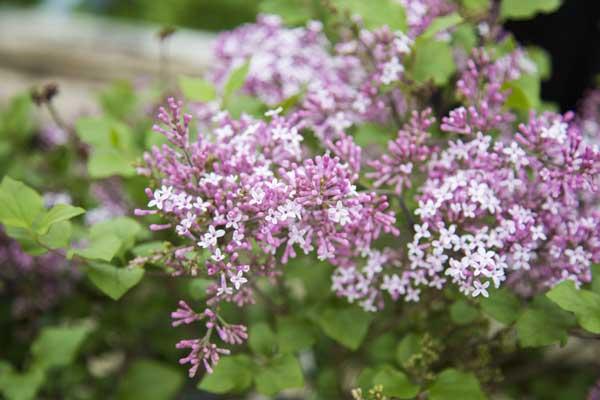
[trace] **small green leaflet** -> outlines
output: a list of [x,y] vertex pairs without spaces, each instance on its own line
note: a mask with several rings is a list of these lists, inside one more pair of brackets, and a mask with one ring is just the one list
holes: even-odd
[[373,315],[362,310],[357,307],[351,307],[337,308],[329,307],[319,312],[315,319],[326,335],[348,348],[352,350],[358,349],[366,336],[369,326],[373,318]]
[[17,228],[31,228],[33,223],[40,213],[44,210],[42,198],[37,192],[26,185],[7,176],[5,176],[0,184],[0,222],[5,225]]
[[101,263],[93,263],[86,267],[86,273],[88,277],[94,285],[107,295],[114,300],[118,300],[129,290],[140,282],[144,274],[144,270],[140,268],[119,268],[109,264]]
[[203,79],[184,76],[180,76],[178,79],[178,84],[187,100],[195,101],[208,102],[216,99],[216,89],[211,83]]
[[538,13],[549,13],[558,9],[561,4],[561,0],[502,0],[500,4],[500,17],[507,19],[526,19],[531,18]]
[[304,385],[304,379],[301,367],[296,357],[290,354],[283,354],[272,359],[265,365],[257,369],[255,380],[256,388],[259,393],[269,396],[273,396],[285,389],[301,387]]
[[244,84],[248,74],[250,67],[250,59],[240,66],[232,70],[226,83],[224,87],[223,94],[224,102],[227,103],[231,96],[237,91],[242,88]]
[[574,313],[580,326],[592,333],[600,334],[600,295],[591,291],[583,289],[578,290],[575,286],[574,282],[567,280],[557,285],[546,294],[547,297],[563,309]]
[[206,374],[198,386],[198,388],[212,393],[223,394],[233,392],[240,392],[247,389],[252,385],[253,373],[255,369],[251,359],[246,355],[241,354],[222,358],[216,366],[212,374]]
[[455,369],[446,369],[438,376],[432,385],[429,390],[429,395],[428,399],[433,400],[485,400],[486,398],[476,377],[471,373],[462,372]]

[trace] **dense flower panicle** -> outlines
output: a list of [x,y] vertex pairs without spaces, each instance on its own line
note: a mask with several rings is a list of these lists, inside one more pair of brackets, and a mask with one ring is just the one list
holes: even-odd
[[[321,23],[310,21],[305,28],[284,28],[277,16],[260,16],[256,24],[249,24],[221,35],[215,49],[215,56],[219,63],[212,74],[217,83],[225,80],[227,73],[250,58],[250,70],[244,88],[249,93],[259,98],[267,104],[274,105],[294,95],[304,93],[298,106],[300,118],[299,128],[308,127],[322,139],[337,138],[353,125],[366,121],[384,122],[389,120],[394,112],[403,112],[406,108],[404,97],[397,88],[385,94],[380,89],[381,85],[390,85],[402,79],[404,72],[403,60],[410,51],[413,40],[401,32],[393,32],[386,26],[374,31],[361,30],[357,37],[351,37],[335,46],[335,52],[331,53],[331,45],[321,31]],[[206,106],[200,109],[203,114],[208,110]]]
[[442,117],[441,130],[467,135],[473,135],[480,131],[485,132],[495,129],[508,130],[507,124],[514,120],[514,115],[510,112],[505,110],[504,106],[510,92],[503,89],[503,84],[509,81],[517,79],[525,72],[529,72],[535,67],[519,49],[494,61],[484,49],[474,49],[472,56],[467,62],[466,68],[462,72],[456,85],[457,94],[464,100],[464,104],[450,111],[448,117]]
[[218,83],[224,83],[230,71],[250,59],[250,69],[245,86],[247,92],[256,96],[267,104],[274,105],[306,89],[307,85],[316,82],[329,85],[344,85],[345,65],[343,59],[332,57],[328,51],[329,44],[322,32],[322,23],[315,21],[309,22],[306,27],[292,28],[285,28],[280,17],[273,15],[261,15],[255,24],[247,24],[230,32],[225,32],[219,36],[214,52],[218,64],[212,73],[213,79]]
[[420,113],[413,111],[410,121],[398,132],[397,139],[388,143],[387,153],[382,155],[380,159],[370,161],[369,165],[376,170],[366,176],[374,179],[373,186],[378,187],[384,185],[393,186],[395,193],[400,195],[403,190],[411,187],[416,173],[415,166],[422,168],[433,153],[437,152],[437,148],[429,143],[430,135],[428,130],[435,120],[431,115],[431,108]]
[[[198,273],[200,256],[205,262],[205,273],[215,280],[208,290],[208,305],[214,308],[223,300],[241,305],[253,302],[251,285],[256,276],[274,277],[280,273],[277,265],[297,256],[298,251],[308,254],[314,252],[318,258],[341,268],[349,268],[370,251],[373,243],[384,233],[398,235],[393,213],[387,210],[389,206],[385,197],[357,190],[355,185],[360,174],[360,150],[349,137],[341,136],[339,140],[330,143],[331,150],[346,160],[327,154],[300,161],[305,151],[301,147],[302,137],[297,126],[300,120],[297,112],[284,117],[270,112],[266,122],[245,117],[237,121],[226,116],[216,121],[211,132],[200,132],[196,141],[189,141],[189,119],[182,111],[182,104],[171,99],[169,111],[161,110],[158,117],[163,124],[154,129],[169,138],[172,144],[154,148],[145,157],[146,165],[140,168],[141,173],[153,176],[160,187],[147,189],[149,210],[137,210],[138,215],[160,213],[168,223],[151,226],[151,229],[172,229],[188,243],[175,251],[169,263],[176,273]],[[193,371],[201,359],[210,365],[217,361],[219,352],[202,341],[198,342],[187,341],[181,346],[193,348],[185,362],[191,362]],[[222,340],[238,343],[246,338],[245,328],[228,326],[215,329]],[[174,313],[175,325],[192,322],[199,319],[185,303],[180,303],[181,308]]]
[[428,178],[424,184],[416,213],[423,222],[409,247],[409,257],[412,269],[425,269],[429,277],[443,274],[451,278],[465,294],[486,296],[489,285],[498,286],[507,278],[511,285],[524,294],[532,294],[566,279],[574,280],[578,285],[591,279],[590,264],[600,259],[600,238],[597,188],[600,151],[583,142],[579,126],[569,123],[573,117],[569,114],[563,116],[547,113],[521,125],[515,141],[493,143],[492,137],[480,134],[470,142],[455,141],[430,164]]
[[[383,307],[387,299],[417,302],[427,288],[440,290],[451,285],[467,296],[489,296],[491,289],[506,284],[524,296],[530,296],[569,278],[579,285],[591,280],[590,264],[600,262],[600,217],[598,189],[600,153],[590,139],[595,132],[582,132],[581,121],[597,118],[590,112],[575,120],[573,113],[533,115],[514,132],[515,114],[510,111],[506,84],[536,70],[520,48],[495,60],[483,49],[474,49],[471,57],[459,66],[455,97],[461,102],[437,123],[431,108],[418,111],[414,97],[401,91],[399,83],[411,84],[404,76],[404,60],[411,51],[414,36],[426,28],[434,17],[451,12],[454,7],[441,0],[400,0],[409,10],[409,35],[384,28],[364,30],[358,18],[336,46],[331,46],[315,21],[296,29],[285,29],[277,17],[261,16],[257,22],[221,35],[215,50],[218,62],[212,78],[221,85],[231,71],[250,58],[250,70],[243,90],[271,106],[297,94],[300,99],[282,116],[283,107],[268,111],[261,120],[244,114],[236,120],[214,103],[194,106],[199,132],[192,132],[192,116],[183,112],[183,104],[171,98],[159,112],[156,130],[170,142],[145,154],[139,173],[151,177],[154,186],[146,189],[148,209],[135,211],[139,215],[160,215],[164,221],[150,226],[152,230],[173,229],[183,242],[168,256],[166,264],[174,274],[207,275],[212,281],[207,290],[206,310],[199,314],[182,301],[172,315],[174,326],[202,321],[206,326],[205,337],[180,341],[177,348],[189,348],[191,353],[180,361],[189,364],[191,377],[202,365],[209,373],[226,350],[215,345],[215,338],[229,345],[242,344],[248,337],[246,326],[227,324],[217,313],[222,301],[242,306],[254,303],[255,279],[262,276],[277,284],[283,266],[302,251],[334,266],[331,291],[373,313]],[[352,126],[368,122],[398,126],[398,134],[383,153],[368,154],[351,138]],[[416,190],[418,204],[413,217],[400,196],[400,211],[413,232],[405,249],[381,246],[382,235],[397,236],[396,217],[384,193],[406,195],[406,189]],[[304,144],[306,132],[314,133],[318,140],[309,147]],[[444,142],[445,132],[462,134],[461,139]]]

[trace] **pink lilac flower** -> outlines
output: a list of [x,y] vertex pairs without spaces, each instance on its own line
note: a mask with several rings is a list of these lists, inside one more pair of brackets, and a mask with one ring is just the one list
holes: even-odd
[[[245,117],[235,120],[227,116],[214,123],[211,131],[200,132],[194,141],[189,131],[191,117],[182,111],[183,103],[170,99],[168,109],[159,110],[159,120],[163,123],[154,130],[168,137],[171,144],[153,148],[145,157],[145,165],[139,168],[139,172],[153,177],[158,187],[146,189],[149,210],[136,210],[137,215],[160,214],[167,223],[150,226],[154,229],[174,229],[186,244],[176,249],[168,262],[175,274],[205,274],[215,280],[207,291],[209,308],[204,312],[205,316],[221,302],[233,302],[240,306],[253,302],[252,282],[258,276],[276,277],[281,272],[278,266],[297,256],[297,252],[312,253],[339,268],[351,268],[361,263],[375,241],[383,234],[398,235],[393,213],[389,211],[386,198],[375,193],[358,191],[356,186],[360,171],[360,152],[349,137],[343,137],[330,146],[347,161],[331,154],[318,155],[301,160],[306,150],[300,147],[303,138],[296,127],[301,119],[297,112],[286,116],[272,115],[268,122]],[[201,363],[212,367],[222,352],[210,344],[210,333],[205,339],[186,341],[179,346],[193,349],[185,361],[192,364],[192,375]],[[173,315],[176,324],[193,322],[199,318],[184,302]],[[220,337],[238,343],[246,337],[244,327],[216,329]],[[204,255],[205,265],[199,264],[193,254]],[[210,316],[210,324],[217,324],[217,319]]]
[[569,278],[579,285],[591,280],[590,264],[600,260],[599,221],[597,188],[600,164],[600,152],[583,141],[580,128],[573,123],[571,113],[564,116],[548,113],[530,119],[529,123],[521,125],[513,143],[493,142],[492,138],[479,133],[473,140],[464,143],[460,140],[455,141],[434,160],[429,163],[428,177],[422,187],[416,214],[430,228],[426,234],[421,226],[409,247],[408,255],[412,269],[426,271],[427,282],[442,275],[456,284],[467,295],[485,295],[486,284],[497,287],[505,280],[519,292],[529,295]]
[[[404,74],[403,59],[411,51],[412,39],[401,32],[392,32],[387,26],[374,31],[363,30],[334,46],[326,39],[319,22],[311,21],[304,27],[290,29],[282,26],[280,18],[275,16],[260,16],[256,24],[245,25],[233,31],[221,35],[215,48],[215,58],[219,61],[211,76],[219,84],[225,81],[230,71],[248,60],[250,61],[250,70],[244,88],[246,92],[257,97],[269,105],[275,105],[292,96],[304,94],[298,106],[299,112],[298,130],[307,126],[321,138],[337,138],[353,125],[363,121],[374,121],[383,122],[400,109],[405,109],[403,97],[397,88],[385,95],[380,89],[381,85],[391,85],[401,80]],[[199,109],[204,120],[212,113],[206,105]],[[392,105],[397,111],[391,110]]]
[[[417,112],[415,99],[401,92],[398,83],[409,83],[404,76],[404,60],[411,51],[414,35],[424,30],[433,18],[453,10],[444,1],[404,0],[413,14],[409,35],[383,27],[372,31],[363,29],[358,18],[335,47],[327,41],[318,23],[310,22],[305,28],[285,29],[277,17],[269,16],[221,36],[215,50],[218,61],[212,77],[221,86],[234,68],[249,60],[251,68],[243,90],[273,106],[293,95],[299,95],[298,103],[283,115],[281,106],[266,113],[262,120],[244,114],[236,120],[214,103],[194,107],[200,132],[192,132],[193,117],[183,112],[183,104],[171,98],[159,112],[156,130],[170,142],[147,153],[137,172],[151,178],[147,209],[135,211],[137,215],[158,215],[163,221],[149,227],[153,230],[173,230],[182,240],[165,262],[175,275],[203,275],[212,279],[204,312],[197,313],[183,301],[173,315],[175,325],[206,321],[206,336],[180,342],[177,347],[191,350],[180,362],[190,364],[191,377],[202,364],[209,373],[222,355],[230,352],[215,345],[213,333],[227,345],[239,344],[248,339],[245,326],[228,324],[216,313],[221,302],[231,302],[241,307],[253,303],[256,277],[264,276],[276,284],[283,265],[303,251],[334,266],[331,290],[368,311],[381,310],[387,298],[417,303],[428,288],[440,290],[452,284],[468,297],[489,296],[491,290],[505,284],[527,297],[568,278],[580,285],[591,280],[590,264],[600,261],[600,215],[597,191],[600,161],[599,151],[586,140],[572,114],[535,114],[514,133],[512,123],[517,118],[506,105],[509,93],[504,84],[531,72],[531,63],[520,49],[495,60],[482,49],[476,49],[460,70],[455,92],[461,104],[444,116],[438,128],[431,108]],[[408,188],[416,189],[418,204],[412,216],[400,197],[402,213],[414,233],[404,250],[375,245],[382,236],[400,234],[385,193],[403,195]],[[351,136],[353,126],[367,122],[398,126],[398,133],[385,152],[366,156]],[[437,129],[463,135],[446,143],[430,133]],[[307,132],[314,133],[318,143],[305,146]]]
[[383,185],[394,186],[395,194],[401,194],[404,189],[410,188],[417,172],[415,166],[422,168],[437,148],[429,143],[430,135],[428,130],[435,120],[431,115],[431,108],[419,113],[413,111],[410,121],[398,132],[397,139],[388,143],[387,153],[369,163],[375,171],[365,176],[375,179],[374,186],[379,187]]
[[467,135],[473,135],[480,131],[487,132],[494,129],[503,130],[508,129],[508,124],[514,120],[514,115],[510,112],[505,110],[505,103],[511,91],[503,90],[503,84],[519,78],[523,72],[523,61],[525,57],[522,51],[515,51],[494,61],[485,50],[478,48],[473,50],[472,58],[467,61],[467,66],[462,72],[456,85],[457,92],[463,101],[462,105],[450,111],[448,116],[442,118],[441,130]]

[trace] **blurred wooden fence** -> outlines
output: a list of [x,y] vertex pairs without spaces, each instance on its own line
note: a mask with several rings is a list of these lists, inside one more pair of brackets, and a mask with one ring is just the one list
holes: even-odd
[[159,75],[161,51],[167,56],[169,72],[173,75],[182,73],[198,75],[209,66],[214,35],[206,33],[187,30],[179,30],[163,44],[163,50],[157,34],[161,28],[157,25],[141,24],[86,15],[70,15],[50,12],[43,9],[19,10],[0,8],[0,101],[15,93],[50,80],[58,82],[61,87],[61,101],[73,101],[87,103],[89,91],[107,82],[117,79],[129,79]]

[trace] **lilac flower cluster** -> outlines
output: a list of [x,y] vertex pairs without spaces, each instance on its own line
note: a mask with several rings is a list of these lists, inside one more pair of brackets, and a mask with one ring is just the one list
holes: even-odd
[[[476,49],[459,71],[455,94],[461,105],[438,117],[431,108],[419,109],[415,97],[399,88],[406,83],[403,64],[413,45],[411,37],[384,27],[370,32],[357,26],[334,47],[327,42],[318,23],[309,23],[307,28],[284,29],[276,17],[261,17],[258,22],[223,35],[217,44],[215,80],[220,83],[234,67],[251,56],[250,71],[244,90],[272,106],[292,95],[302,94],[299,102],[283,116],[281,107],[267,112],[262,120],[244,115],[237,120],[217,107],[201,107],[197,133],[193,116],[183,113],[183,103],[168,99],[168,108],[160,108],[156,129],[170,142],[147,153],[138,172],[151,178],[155,186],[147,189],[148,209],[135,211],[139,215],[160,215],[165,223],[151,225],[152,230],[173,229],[183,242],[168,257],[167,264],[175,274],[205,274],[212,278],[206,309],[198,315],[184,302],[173,315],[175,325],[206,321],[207,334],[202,338],[181,341],[178,347],[191,349],[182,362],[191,364],[190,376],[202,365],[209,371],[228,350],[217,347],[211,335],[215,332],[225,344],[239,344],[247,338],[244,326],[228,324],[217,314],[222,301],[243,305],[254,303],[256,277],[266,276],[276,283],[281,267],[301,251],[333,265],[332,291],[371,312],[382,308],[388,295],[392,300],[418,301],[425,290],[455,287],[467,296],[489,296],[490,289],[505,284],[527,297],[569,278],[580,285],[591,280],[590,265],[600,261],[600,217],[598,189],[600,151],[588,139],[598,132],[587,132],[573,114],[535,113],[514,132],[515,115],[507,105],[509,82],[535,72],[535,67],[520,49],[496,59],[483,49]],[[366,157],[351,135],[351,126],[369,122],[397,126],[398,132],[385,151]],[[399,236],[394,210],[411,226],[403,234],[405,244],[389,248],[376,243],[384,234]],[[404,6],[426,4],[433,17],[453,10],[442,2],[406,1]],[[324,153],[304,145],[306,132],[314,133]],[[404,202],[407,193],[417,193],[414,216]],[[411,24],[411,36],[423,30],[428,23]],[[391,207],[384,193],[398,197],[399,207]]]
[[445,131],[469,135],[482,131],[487,132],[494,129],[505,131],[511,129],[510,124],[514,119],[514,115],[506,110],[504,106],[510,92],[502,89],[504,83],[517,79],[525,72],[531,72],[535,65],[531,65],[531,61],[526,58],[521,51],[516,51],[494,61],[484,49],[475,49],[456,85],[457,94],[464,101],[464,105],[450,111],[448,116],[442,119],[441,129]]
[[[215,310],[221,301],[234,302],[240,306],[253,301],[253,285],[257,276],[275,277],[279,272],[277,266],[297,256],[299,250],[306,254],[315,252],[317,257],[341,268],[349,267],[365,256],[373,253],[372,245],[383,233],[398,234],[393,213],[389,211],[385,196],[358,191],[356,185],[360,164],[360,154],[349,137],[331,143],[332,149],[350,161],[345,162],[338,157],[326,154],[302,160],[303,154],[300,145],[303,139],[297,127],[300,118],[295,112],[285,118],[272,111],[267,122],[246,117],[236,120],[223,113],[216,114],[212,132],[200,132],[196,140],[190,140],[191,115],[182,113],[182,103],[170,98],[168,110],[161,107],[158,118],[161,124],[153,128],[167,137],[171,144],[153,148],[145,157],[146,165],[138,171],[153,178],[162,185],[153,191],[148,188],[149,210],[136,210],[137,215],[159,214],[169,221],[165,224],[150,226],[155,230],[173,228],[186,244],[175,251],[170,264],[176,273],[196,273],[203,259],[207,274],[215,281],[209,289],[208,305]],[[184,341],[179,345],[192,348],[192,354],[185,361],[197,365],[202,359],[210,365],[218,360],[219,351],[210,344],[210,336],[202,340]]]
[[287,98],[298,94],[311,85],[345,85],[344,70],[348,67],[342,59],[332,57],[328,51],[328,43],[322,32],[322,24],[316,21],[310,22],[306,28],[285,29],[279,16],[272,15],[259,16],[256,24],[247,24],[233,31],[223,33],[218,38],[214,53],[217,64],[212,72],[212,79],[217,83],[223,84],[231,70],[250,60],[250,69],[245,86],[246,90],[268,104],[274,106]]
[[244,88],[250,94],[273,106],[292,96],[305,92],[302,98],[299,127],[311,127],[320,138],[336,138],[352,125],[365,121],[386,121],[391,115],[390,102],[397,108],[404,107],[402,94],[396,89],[383,96],[380,89],[381,85],[390,85],[401,80],[404,70],[402,60],[410,51],[413,40],[401,32],[393,32],[386,27],[373,31],[362,29],[357,37],[350,37],[336,45],[332,54],[332,46],[323,34],[321,23],[309,22],[306,28],[287,29],[282,26],[280,18],[275,16],[261,16],[256,24],[247,25],[222,35],[217,42],[215,53],[218,64],[212,76],[217,83],[224,81],[229,71],[250,59],[250,70]]

